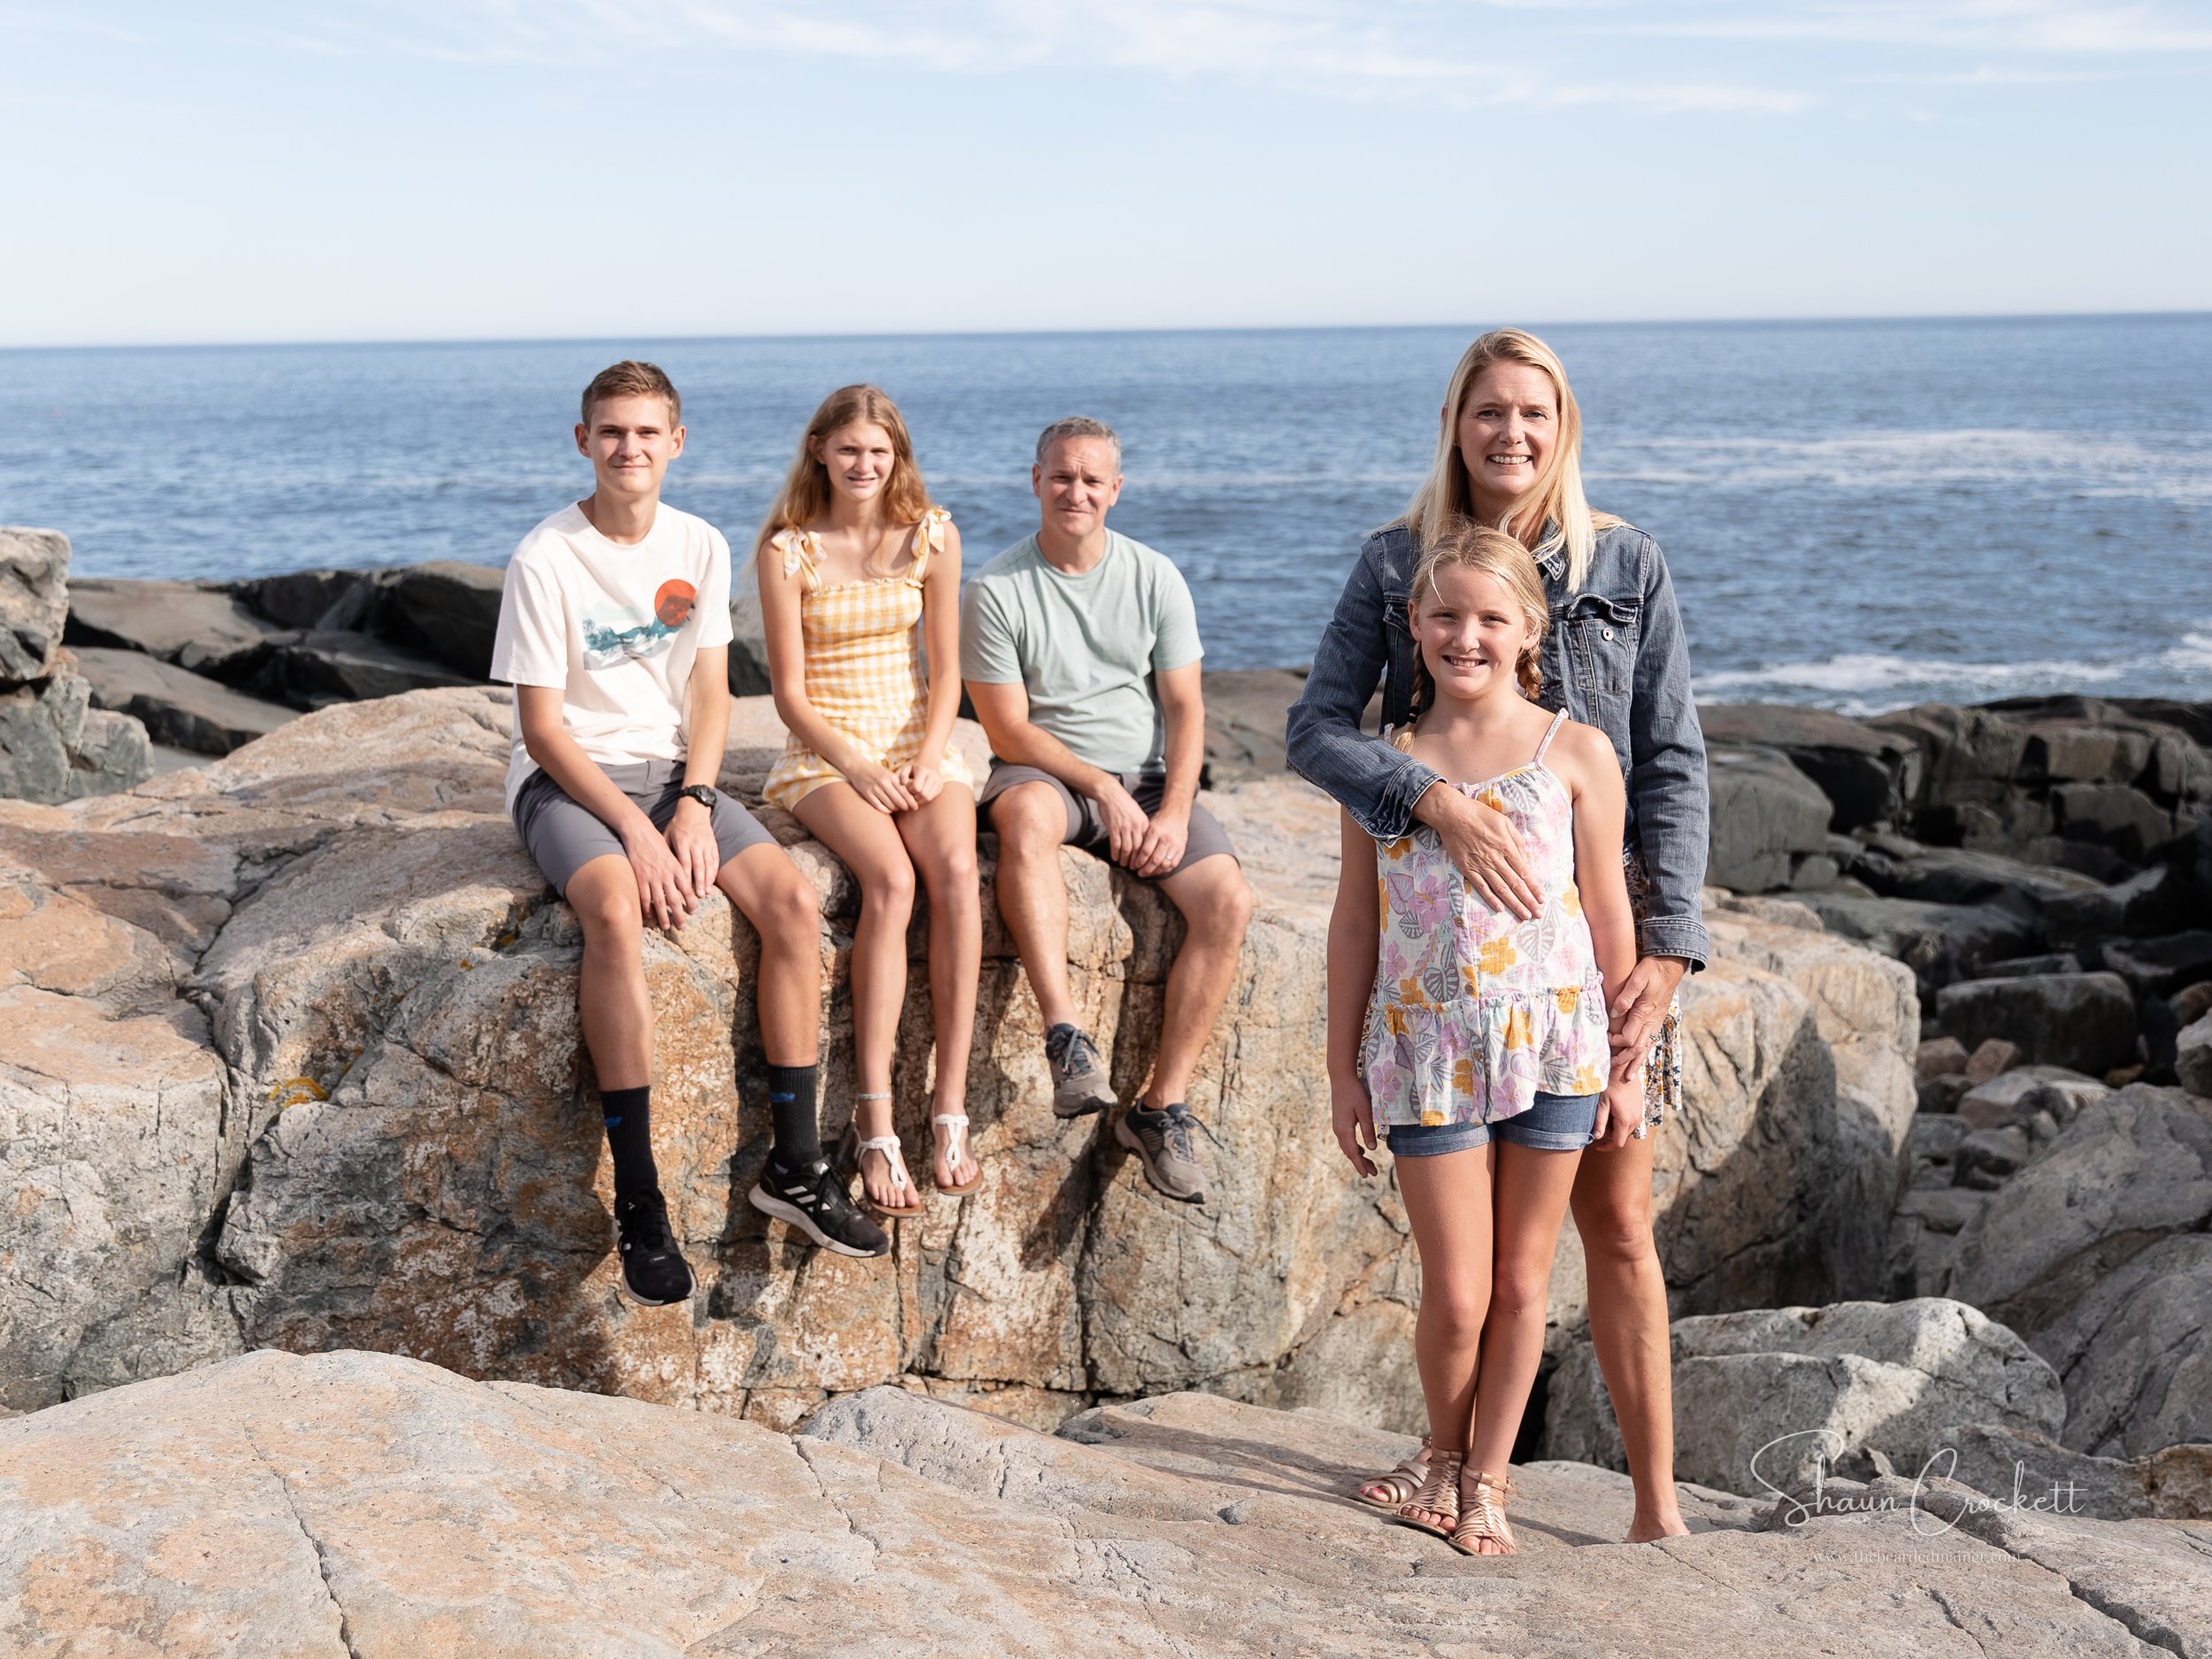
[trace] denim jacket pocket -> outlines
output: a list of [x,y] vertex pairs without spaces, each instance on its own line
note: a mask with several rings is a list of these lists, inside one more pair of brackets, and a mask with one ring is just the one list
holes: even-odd
[[1640,621],[1640,606],[1636,600],[1586,591],[1573,596],[1553,620],[1563,632],[1569,669],[1578,688],[1592,697],[1617,697],[1630,693],[1636,662]]

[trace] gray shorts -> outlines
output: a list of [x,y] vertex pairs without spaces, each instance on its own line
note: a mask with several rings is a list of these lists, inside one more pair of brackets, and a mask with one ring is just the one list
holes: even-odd
[[[621,841],[606,824],[572,797],[541,769],[526,780],[516,799],[511,814],[522,843],[541,872],[564,897],[570,879],[587,862],[604,855],[626,856]],[[653,760],[603,768],[611,782],[641,807],[657,828],[665,831],[682,797],[684,762]],[[745,807],[720,792],[710,814],[710,826],[725,865],[749,847],[774,843],[772,836]]]
[[[1076,794],[1056,775],[1039,768],[994,760],[979,804],[987,818],[989,804],[996,795],[1023,782],[1043,782],[1056,790],[1065,806],[1067,828],[1063,841],[1110,863],[1109,840],[1094,803]],[[1217,855],[1236,856],[1225,830],[1204,806],[1194,803],[1191,810],[1184,856],[1171,874],[1178,874],[1202,859]],[[1165,775],[1159,773],[1124,773],[1120,780],[1146,813],[1156,811],[1164,791]]]

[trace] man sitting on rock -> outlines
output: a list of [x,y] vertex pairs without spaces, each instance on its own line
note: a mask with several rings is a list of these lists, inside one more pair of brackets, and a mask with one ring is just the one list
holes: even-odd
[[999,840],[996,900],[1041,1008],[1055,1112],[1066,1118],[1113,1106],[1116,1097],[1092,1037],[1079,1026],[1067,978],[1067,898],[1059,858],[1069,842],[1158,884],[1184,916],[1187,933],[1167,979],[1161,1041],[1148,1090],[1115,1124],[1116,1138],[1139,1156],[1151,1186],[1167,1197],[1196,1203],[1205,1196],[1185,1101],[1189,1079],[1229,991],[1253,900],[1225,830],[1195,798],[1205,744],[1198,634],[1191,597],[1179,570],[1162,555],[1105,527],[1122,484],[1119,439],[1101,421],[1074,417],[1049,426],[1037,441],[1032,487],[1041,503],[1041,528],[986,565],[968,586],[962,614],[962,675],[995,755],[981,801]]
[[605,1110],[624,1286],[637,1302],[654,1306],[687,1299],[695,1281],[671,1230],[649,1140],[649,1095],[655,1033],[642,956],[644,924],[677,931],[718,886],[761,934],[757,1002],[774,1124],[773,1149],[749,1202],[833,1250],[858,1256],[886,1253],[885,1233],[858,1212],[821,1154],[816,1113],[820,928],[816,891],[750,812],[715,788],[727,728],[730,557],[725,537],[700,518],[660,503],[662,478],[684,445],[679,394],[653,365],[625,361],[601,373],[586,389],[574,442],[595,467],[594,494],[544,519],[522,540],[506,570],[490,673],[515,685],[516,713],[506,801],[531,858],[575,911],[585,934],[580,990],[581,1025]]

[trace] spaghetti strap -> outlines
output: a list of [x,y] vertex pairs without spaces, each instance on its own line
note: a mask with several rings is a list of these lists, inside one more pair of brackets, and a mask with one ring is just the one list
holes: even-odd
[[1540,743],[1531,764],[1539,766],[1543,764],[1548,749],[1558,731],[1567,719],[1567,711],[1563,708],[1557,712]]

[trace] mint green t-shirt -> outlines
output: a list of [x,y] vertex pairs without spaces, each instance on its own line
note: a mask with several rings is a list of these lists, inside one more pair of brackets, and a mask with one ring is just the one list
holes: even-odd
[[1160,553],[1109,529],[1107,550],[1096,566],[1077,576],[1061,572],[1041,556],[1033,534],[993,558],[967,582],[962,606],[961,672],[968,681],[1025,686],[1031,719],[1087,764],[1118,774],[1160,767],[1166,733],[1150,676],[1194,663],[1202,656],[1190,593],[1178,568]]

